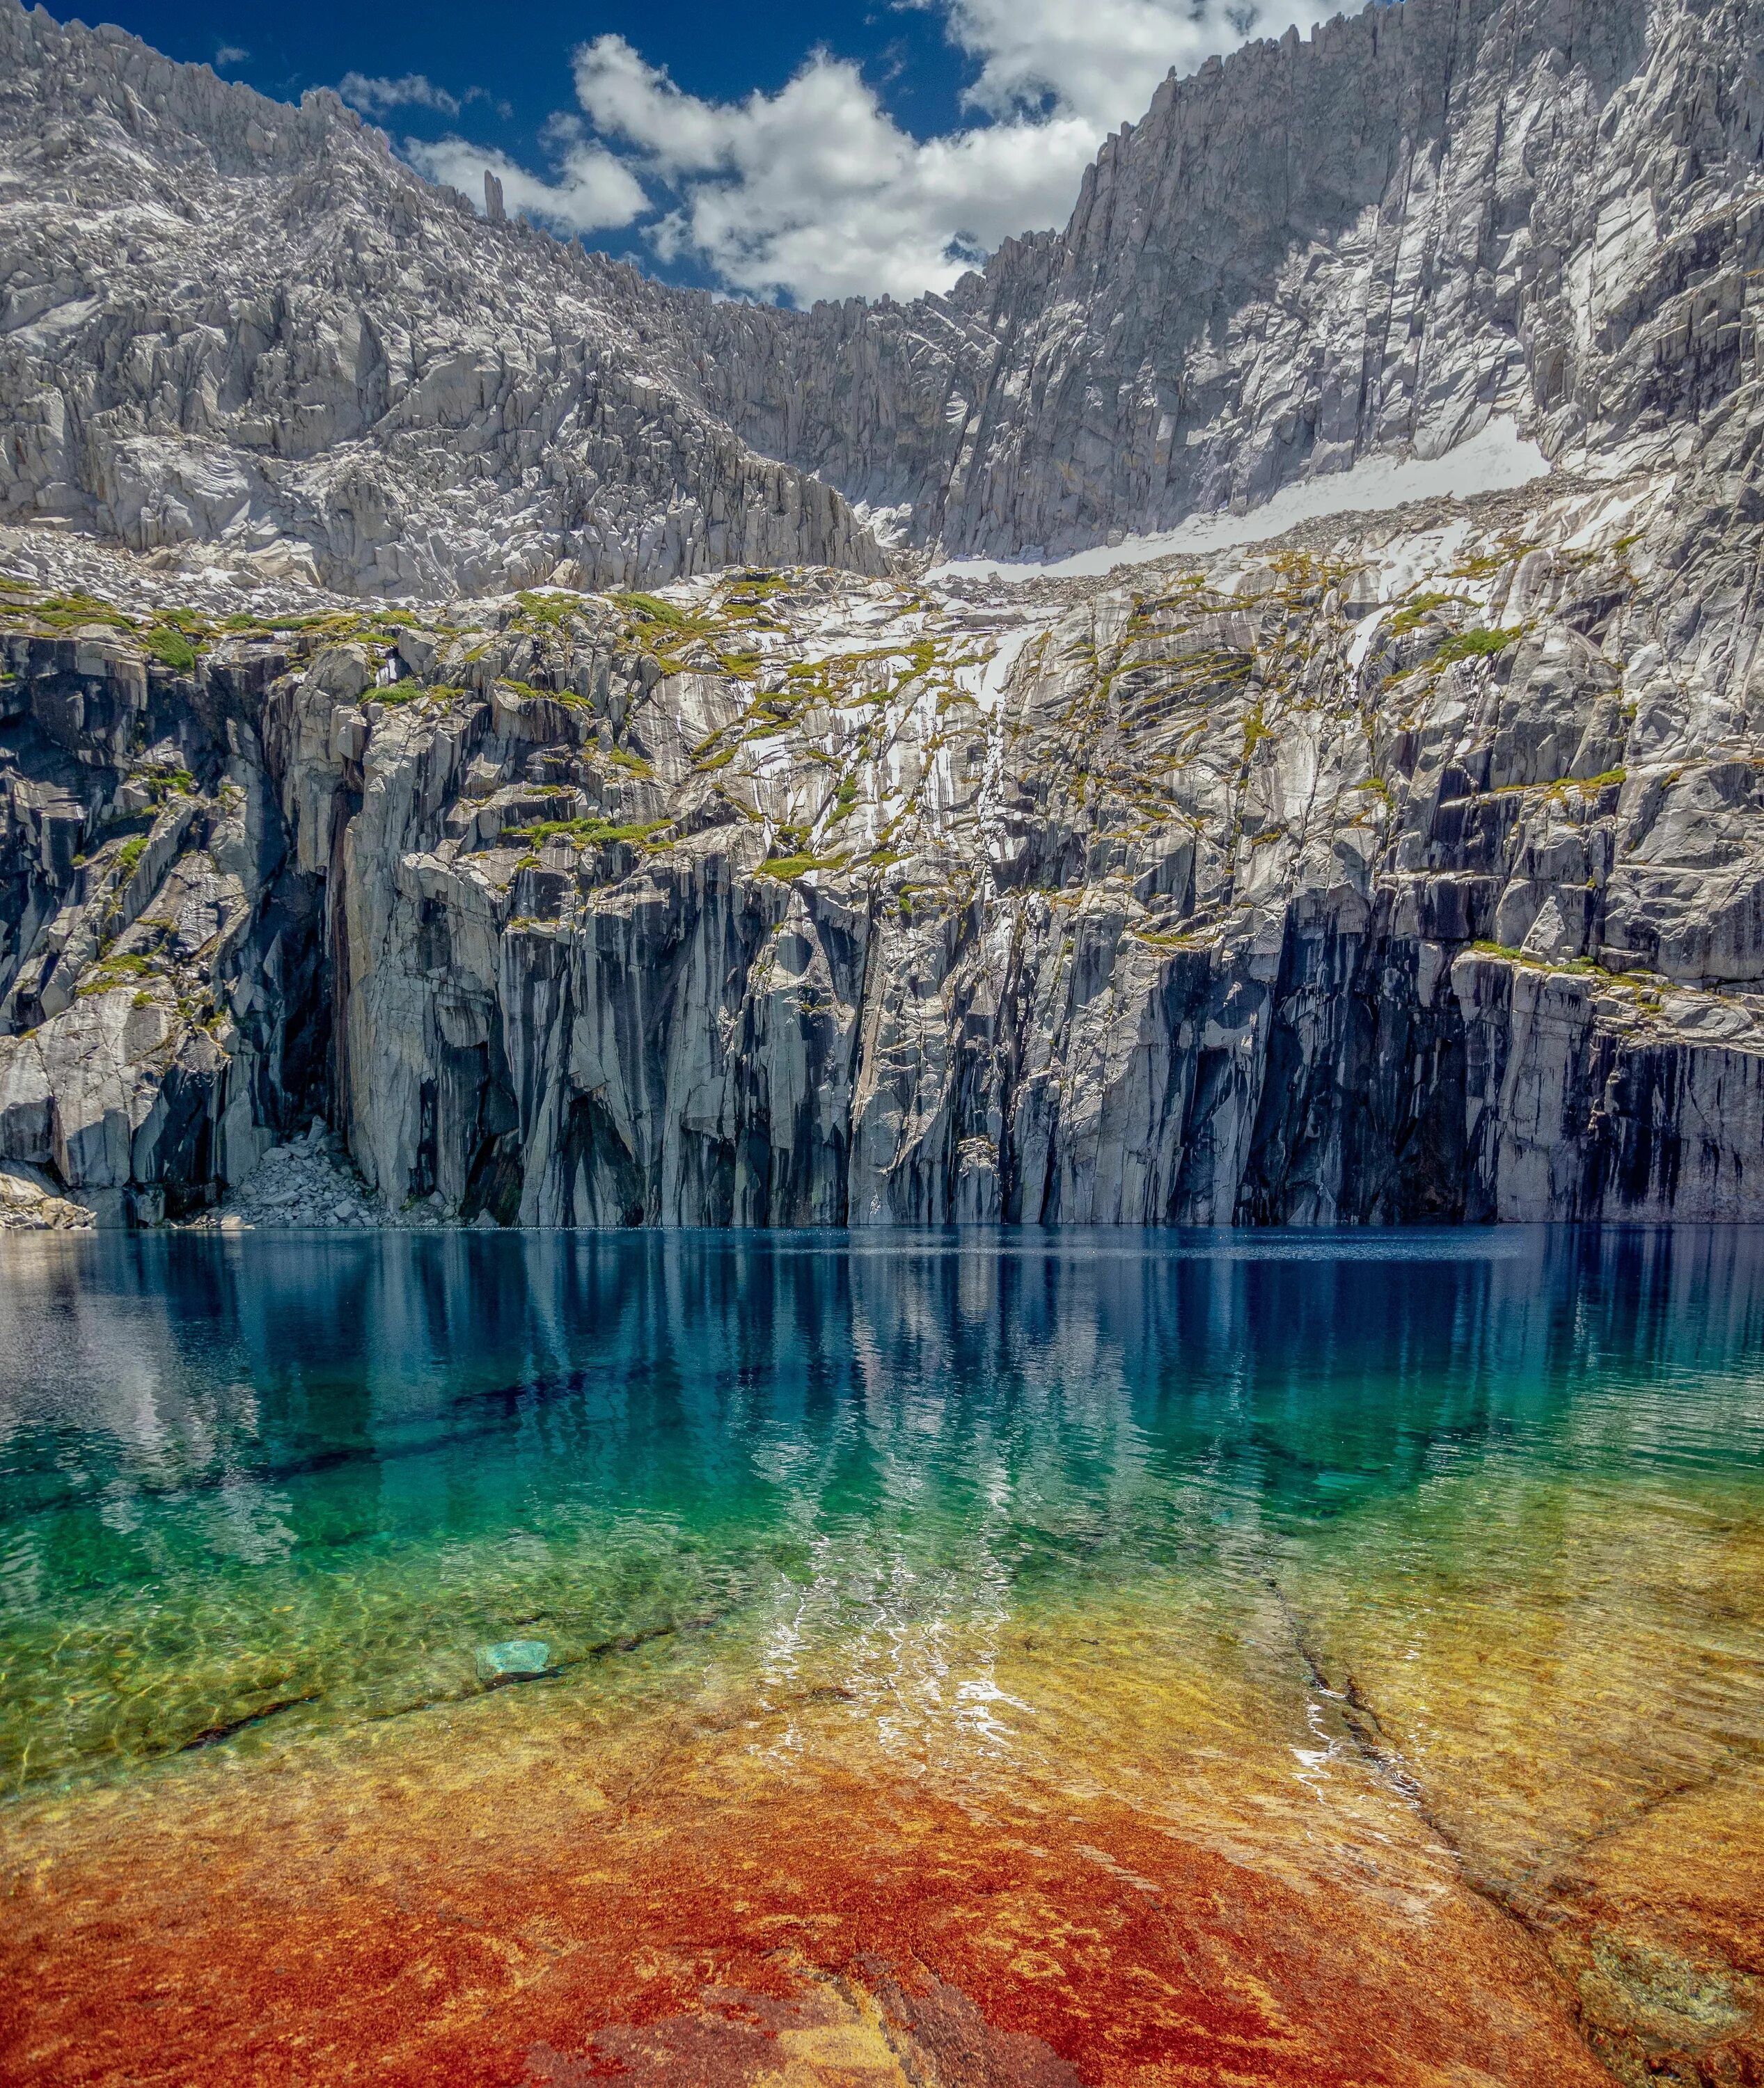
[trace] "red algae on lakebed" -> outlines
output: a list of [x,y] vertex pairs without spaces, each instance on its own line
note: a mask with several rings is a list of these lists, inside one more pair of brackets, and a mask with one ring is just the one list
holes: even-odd
[[[1072,1758],[1033,1721],[1033,1762],[932,1764],[879,1743],[882,1720],[832,1688],[780,1705],[751,1687],[628,1691],[617,1714],[561,1691],[520,1690],[358,1731],[345,1751],[331,1734],[186,1761],[121,1784],[15,1804],[7,1826],[11,1898],[0,1959],[6,2077],[54,2084],[948,2084],[948,2088],[1148,2088],[1154,2083],[1569,2085],[1609,2080],[1576,2030],[1570,1991],[1522,1924],[1462,1883],[1454,1855],[1375,1766],[1348,1751],[1298,1781],[1222,1707],[1210,1718],[1177,1697],[1183,1747],[1111,1774],[1147,1708],[1095,1667],[1082,1679],[1092,1712],[1071,1722]],[[1009,1677],[1013,1695],[1051,1677],[1034,1654]]]

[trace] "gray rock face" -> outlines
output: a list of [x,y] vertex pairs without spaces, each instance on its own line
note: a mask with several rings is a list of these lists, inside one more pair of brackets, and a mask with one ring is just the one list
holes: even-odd
[[39,1170],[15,1163],[0,1163],[0,1230],[67,1230],[90,1229],[93,1222],[93,1213],[57,1195],[53,1182]]
[[832,488],[756,455],[705,409],[679,364],[667,297],[627,269],[585,257],[525,225],[482,221],[463,197],[422,184],[328,91],[292,109],[166,60],[115,29],[88,30],[0,1],[0,521],[61,520],[142,551],[218,544],[249,577],[295,577],[367,594],[438,594],[524,585],[565,571],[579,584],[644,584],[734,561],[818,561],[880,572],[882,554]]
[[1660,463],[1756,361],[1755,283],[1764,236],[1759,0],[1407,0],[1246,50],[1160,88],[1145,120],[1105,143],[1066,230],[1013,242],[948,297],[779,313],[673,292],[504,219],[493,174],[482,220],[462,197],[423,186],[328,92],[290,109],[164,59],[117,32],[64,28],[0,0],[1,520],[65,519],[143,550],[216,545],[249,571],[370,594],[425,597],[537,584],[653,585],[728,564],[820,563],[878,575],[885,555],[850,500],[893,541],[986,554],[1057,554],[1246,503],[1381,453],[1439,458],[1493,417],[1514,417],[1561,462]]
[[[959,1221],[1242,1224],[1764,1217],[1764,566],[1750,264],[1759,199],[1753,11],[1726,0],[1586,11],[1547,0],[1419,0],[1207,70],[1109,148],[1066,235],[1015,246],[947,301],[781,315],[676,297],[420,189],[334,104],[290,111],[0,1],[0,138],[34,186],[0,191],[15,301],[0,349],[15,528],[0,532],[0,1192],[7,1210],[57,1201],[100,1222],[893,1225]],[[1057,548],[1338,471],[1383,444],[1436,454],[1496,413],[1548,439],[1557,469],[1522,491],[1309,521],[1283,537],[1079,578],[941,582],[886,563],[833,481],[946,547]],[[250,450],[260,477],[238,518],[161,541],[114,489],[217,473]],[[165,240],[129,262],[122,135],[164,178]],[[241,231],[225,242],[173,209],[178,193],[225,199]],[[64,304],[31,303],[52,265],[71,284]],[[516,256],[532,285],[483,297]],[[462,377],[465,340],[497,378]]]
[[[332,1222],[272,1143],[328,1108],[382,1215],[509,1224],[1269,1223],[1757,1216],[1764,1209],[1764,847],[1754,700],[1734,671],[1753,563],[1704,520],[1733,490],[1717,443],[1685,473],[1319,524],[1286,543],[1071,583],[939,589],[812,571],[736,574],[650,596],[524,595],[430,619],[334,614],[328,627],[225,633],[186,618],[194,671],[159,661],[153,613],[55,636],[32,627],[83,612],[15,590],[0,1149],[108,1221],[195,1213],[240,1183],[232,1222]],[[370,1215],[344,1183],[340,1222]]]
[[1408,0],[1248,49],[1160,88],[1145,120],[1105,143],[1065,232],[1013,242],[945,298],[783,315],[728,306],[706,313],[705,392],[748,439],[898,517],[914,541],[957,554],[1049,555],[1168,527],[1194,511],[1253,505],[1287,483],[1336,473],[1378,451],[1438,458],[1494,417],[1515,416],[1559,460],[1575,468],[1623,444],[1657,454],[1733,388],[1756,359],[1756,274],[1764,232],[1764,87],[1757,71],[1764,10],[1740,0]]

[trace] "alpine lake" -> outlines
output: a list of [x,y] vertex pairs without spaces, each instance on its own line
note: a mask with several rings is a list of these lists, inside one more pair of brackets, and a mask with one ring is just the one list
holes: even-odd
[[12,1235],[0,1256],[0,2079],[55,2084],[665,2084],[672,2088],[1162,2088],[1166,2086],[1764,2082],[1764,1236],[1676,1232]]

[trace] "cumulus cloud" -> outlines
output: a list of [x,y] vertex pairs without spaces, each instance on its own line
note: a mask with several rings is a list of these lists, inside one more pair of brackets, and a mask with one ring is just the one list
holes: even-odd
[[1344,0],[943,0],[949,37],[979,63],[979,75],[966,96],[970,106],[1005,118],[1051,103],[1108,129],[1140,115],[1158,82],[1173,66],[1184,74],[1252,36],[1279,35],[1295,24],[1303,32],[1343,11]]
[[422,170],[475,190],[487,165],[502,177],[509,206],[578,230],[628,225],[645,212],[644,185],[661,197],[644,236],[662,263],[691,258],[729,290],[796,300],[944,289],[1010,234],[1057,226],[1069,214],[1083,170],[1108,131],[1142,115],[1158,83],[1172,66],[1184,72],[1251,36],[1307,29],[1341,10],[1345,0],[895,0],[896,5],[935,12],[974,71],[964,101],[972,120],[940,136],[920,140],[901,128],[855,65],[816,51],[779,92],[717,102],[685,92],[621,36],[602,35],[574,53],[575,95],[593,135],[572,118],[555,119],[549,142],[563,156],[559,182],[549,184],[457,139],[407,149]]
[[451,118],[460,116],[461,101],[418,73],[393,78],[366,76],[353,70],[344,75],[338,90],[343,99],[367,114],[377,116],[400,108],[425,108]]
[[238,65],[247,60],[250,54],[246,49],[234,45],[222,43],[216,49],[213,62],[216,68],[224,69]]
[[407,138],[402,148],[405,156],[427,178],[453,186],[477,201],[482,195],[484,172],[493,172],[502,183],[506,208],[572,235],[627,227],[651,207],[644,187],[627,166],[603,148],[581,138],[565,144],[559,154],[556,179],[549,182],[529,173],[501,152],[479,147],[457,135],[432,142]]
[[1142,114],[1158,83],[1173,66],[1184,72],[1253,35],[1307,28],[1339,11],[1339,0],[904,0],[942,12],[948,35],[978,67],[965,99],[978,121],[940,137],[918,140],[897,126],[854,66],[818,52],[778,93],[715,103],[685,93],[620,36],[603,35],[575,53],[576,98],[595,128],[673,190],[677,202],[651,235],[661,259],[696,255],[726,285],[752,294],[809,298],[886,292],[905,297],[944,288],[1009,234],[1057,225],[1069,212],[1083,169],[1107,131]]
[[712,104],[684,93],[618,36],[604,36],[576,54],[577,97],[597,133],[618,142],[679,200],[653,235],[662,259],[700,255],[729,287],[755,294],[807,297],[885,292],[906,297],[948,283],[1011,233],[1062,217],[1069,208],[1079,172],[1098,142],[1094,125],[1060,115],[1041,122],[983,125],[921,143],[900,130],[853,65],[818,53],[775,96],[755,92],[739,103]]

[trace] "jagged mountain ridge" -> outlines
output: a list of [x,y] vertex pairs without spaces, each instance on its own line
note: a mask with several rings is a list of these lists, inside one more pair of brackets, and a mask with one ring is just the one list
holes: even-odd
[[1379,450],[1441,456],[1493,415],[1515,417],[1570,467],[1628,443],[1657,453],[1736,381],[1744,276],[1758,261],[1763,16],[1753,6],[1662,0],[1408,0],[1248,48],[1160,88],[1145,118],[1105,143],[1064,233],[1012,243],[947,297],[874,308],[854,302],[789,320],[734,309],[717,314],[704,382],[735,426],[871,503],[910,507],[914,540],[954,554],[1051,554],[1169,527],[1194,511],[1256,503],[1297,477],[1338,472]]
[[846,503],[890,511],[885,536],[953,554],[1058,553],[1150,530],[1388,451],[1441,456],[1492,416],[1514,417],[1570,466],[1625,449],[1657,456],[1737,379],[1746,281],[1759,246],[1760,12],[1753,0],[1405,0],[1246,49],[1160,89],[1146,118],[1104,145],[1064,232],[1013,242],[948,297],[779,312],[670,291],[421,184],[333,95],[311,94],[297,111],[161,58],[118,32],[66,28],[0,0],[1,398],[11,423],[0,512],[12,521],[56,515],[138,548],[208,542],[349,591],[430,598],[548,580],[652,585],[726,563],[825,563],[875,574],[884,556]]
[[291,109],[158,55],[118,31],[67,27],[0,0],[0,518],[62,521],[143,551],[217,544],[268,578],[288,575],[366,593],[435,597],[549,580],[557,567],[589,585],[664,580],[707,564],[808,561],[879,572],[882,556],[836,492],[750,450],[705,408],[679,362],[667,295],[638,276],[523,225],[486,224],[459,195],[427,186],[392,156],[384,139],[326,91]]

